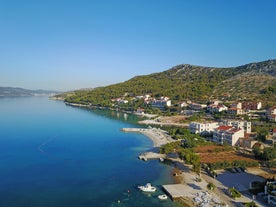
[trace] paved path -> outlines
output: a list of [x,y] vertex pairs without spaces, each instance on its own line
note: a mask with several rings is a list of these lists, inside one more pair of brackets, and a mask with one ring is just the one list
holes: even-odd
[[[218,195],[220,199],[225,201],[228,205],[230,207],[238,206],[239,203],[251,202],[253,200],[252,199],[251,195],[245,192],[246,193],[242,192],[242,197],[235,200],[234,200],[229,196],[225,193],[229,189],[227,188],[232,186],[226,186],[219,180],[215,179],[211,177],[205,172],[203,171],[201,175],[204,180],[208,182],[212,182],[216,187],[215,191],[214,192]],[[268,204],[262,201],[254,200],[255,203],[260,207],[265,207],[269,206]],[[249,181],[243,177],[247,174],[244,174],[242,177],[240,173],[237,173],[236,176],[248,183]],[[226,184],[229,184],[229,181],[233,181],[233,179],[234,178],[225,177],[226,182],[227,180]],[[239,186],[244,190],[245,185],[241,180],[241,184]],[[247,175],[252,179],[251,175]],[[254,179],[258,179],[258,176],[254,176],[257,177]],[[233,182],[233,186],[236,182],[238,181],[234,182]]]

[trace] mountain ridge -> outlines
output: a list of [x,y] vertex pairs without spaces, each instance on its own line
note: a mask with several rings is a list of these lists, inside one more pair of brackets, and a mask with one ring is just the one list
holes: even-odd
[[109,106],[112,104],[110,100],[115,98],[122,97],[127,93],[129,98],[140,95],[150,94],[155,97],[168,96],[174,102],[189,100],[201,102],[206,102],[211,99],[221,99],[226,101],[243,100],[264,101],[270,104],[276,104],[276,59],[259,62],[255,62],[235,67],[226,67],[222,68],[214,67],[208,67],[186,64],[181,64],[174,66],[167,70],[146,75],[139,75],[123,82],[103,87],[98,87],[91,91],[78,91],[68,97],[65,96],[66,101],[76,103],[90,104],[104,106]]
[[18,87],[6,87],[0,86],[0,97],[14,97],[29,96],[46,95],[51,95],[56,94],[61,92],[47,90],[37,89],[39,90],[34,90],[26,89]]

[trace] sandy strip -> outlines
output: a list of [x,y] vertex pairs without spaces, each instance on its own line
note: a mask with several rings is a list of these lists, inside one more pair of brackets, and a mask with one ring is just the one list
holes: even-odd
[[149,138],[153,141],[153,147],[161,147],[161,146],[174,141],[166,132],[160,129],[154,128],[124,128],[123,131],[128,132],[138,132],[143,134]]
[[190,125],[186,123],[182,123],[166,122],[159,122],[155,120],[141,120],[143,121],[138,121],[139,124],[150,125],[169,126],[174,126],[183,127],[187,127]]

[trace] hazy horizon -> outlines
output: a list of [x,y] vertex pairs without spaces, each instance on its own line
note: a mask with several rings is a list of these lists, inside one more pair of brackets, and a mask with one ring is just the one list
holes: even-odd
[[187,64],[220,67],[232,67],[276,58],[276,30],[274,26],[276,22],[276,1],[272,0],[260,1],[244,0],[224,1],[214,0],[206,1],[202,0],[190,1],[143,0],[135,1],[120,0],[92,1],[85,0],[77,1],[71,0],[47,1],[21,0],[7,1],[0,1],[0,68],[1,72],[0,81],[0,86],[11,87],[17,87],[35,90],[39,89],[48,90],[67,91],[84,88],[93,88],[122,82],[138,75],[145,75],[166,70],[178,64]]

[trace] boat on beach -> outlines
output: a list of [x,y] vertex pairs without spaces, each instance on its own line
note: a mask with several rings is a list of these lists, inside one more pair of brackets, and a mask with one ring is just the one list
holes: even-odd
[[138,190],[139,189],[144,192],[155,192],[156,191],[156,187],[152,186],[151,183],[147,183],[146,185],[142,186],[138,186]]
[[169,197],[167,195],[163,194],[159,195],[158,194],[158,198],[161,200],[165,200]]

